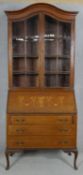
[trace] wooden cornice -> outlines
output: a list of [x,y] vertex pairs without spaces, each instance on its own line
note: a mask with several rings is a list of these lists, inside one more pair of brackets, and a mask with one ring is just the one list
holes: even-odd
[[44,12],[45,14],[49,14],[55,17],[64,20],[62,19],[69,20],[73,20],[78,13],[77,11],[66,11],[59,8],[50,4],[44,3],[37,3],[30,5],[22,9],[13,11],[5,11],[6,15],[7,13],[8,18],[13,19],[17,19],[17,20],[21,18],[24,18],[28,16],[31,16],[31,14],[36,14],[40,12]]

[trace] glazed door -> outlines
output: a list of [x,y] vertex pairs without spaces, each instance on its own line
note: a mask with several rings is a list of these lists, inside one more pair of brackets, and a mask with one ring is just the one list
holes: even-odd
[[69,87],[70,83],[70,66],[71,48],[71,25],[70,23],[62,22],[59,21],[54,19],[53,18],[46,15],[45,16],[45,33],[44,37],[45,45],[45,86],[50,87]]
[[13,24],[13,31],[12,29],[13,34],[12,38],[13,54],[13,62],[12,81],[13,87],[27,87],[25,88],[32,87],[55,87],[53,88],[60,87],[70,87],[70,71],[71,51],[71,23],[66,22],[62,22],[50,16],[43,13],[38,13],[40,14],[31,17],[27,19],[20,21],[14,21]]
[[38,57],[39,59],[38,50],[38,44],[39,40],[38,27],[38,16],[38,15],[25,20],[17,22],[13,22],[13,36],[12,40],[13,46],[13,86],[16,87],[37,87],[38,85],[38,74],[39,76],[38,67]]

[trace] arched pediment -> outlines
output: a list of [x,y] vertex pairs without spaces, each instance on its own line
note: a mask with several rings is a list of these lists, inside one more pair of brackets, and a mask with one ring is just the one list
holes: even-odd
[[17,20],[22,18],[26,18],[27,16],[31,16],[33,13],[33,15],[41,12],[47,14],[48,14],[56,18],[63,20],[73,20],[78,12],[72,11],[66,11],[58,8],[52,5],[45,3],[37,3],[35,4],[29,5],[29,6],[19,10],[11,11],[5,11],[6,15],[7,13],[8,18],[14,20],[12,19],[17,19]]

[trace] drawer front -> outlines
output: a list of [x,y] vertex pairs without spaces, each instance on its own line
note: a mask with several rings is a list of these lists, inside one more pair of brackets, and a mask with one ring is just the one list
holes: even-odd
[[53,123],[60,124],[65,124],[65,125],[74,123],[75,122],[75,118],[73,115],[73,117],[69,115],[60,116],[56,115],[58,116],[54,115],[38,115],[40,116],[36,115],[30,115],[32,116],[28,115],[30,116],[23,115],[25,116],[18,115],[16,116],[12,115],[8,115],[8,124],[13,125],[21,125],[25,124],[23,125],[28,124],[55,124]]
[[63,137],[48,136],[29,136],[21,137],[23,136],[19,137],[17,136],[11,137],[9,135],[8,140],[8,148],[20,149],[25,148],[75,148],[76,146],[75,138],[70,136],[66,136],[62,138]]
[[35,136],[40,135],[40,136],[44,135],[48,135],[46,136],[51,135],[73,135],[74,137],[75,133],[75,124],[74,126],[72,125],[67,125],[69,126],[58,124],[60,125],[56,124],[58,125],[54,124],[50,124],[52,125],[19,125],[21,126],[17,125],[9,125],[8,128],[8,135],[37,135]]

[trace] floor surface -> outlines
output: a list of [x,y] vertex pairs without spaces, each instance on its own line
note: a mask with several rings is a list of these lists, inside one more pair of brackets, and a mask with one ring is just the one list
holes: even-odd
[[11,157],[10,158],[11,166],[9,170],[5,170],[6,162],[5,158],[4,153],[0,153],[0,175],[35,175],[83,175],[83,154],[81,151],[79,154],[77,162],[78,168],[78,170],[74,170],[73,167],[73,154],[70,156],[67,154],[61,151],[57,151],[53,150],[52,151],[48,150],[44,151],[28,151],[25,153],[17,153]]

